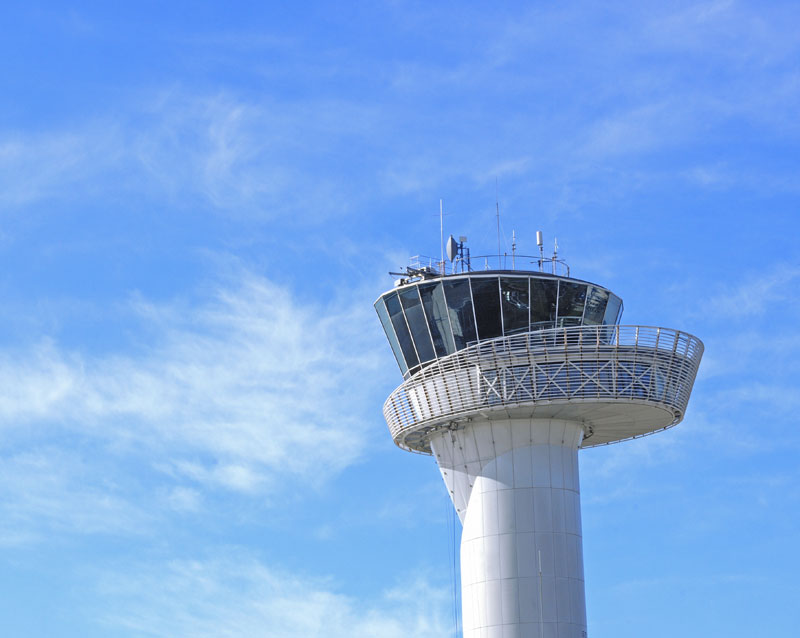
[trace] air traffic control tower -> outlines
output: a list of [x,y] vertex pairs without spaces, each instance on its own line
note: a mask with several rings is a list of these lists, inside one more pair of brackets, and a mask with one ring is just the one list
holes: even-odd
[[[434,455],[463,527],[461,546],[461,585],[464,638],[583,638],[587,637],[577,450],[636,438],[677,425],[684,415],[703,351],[703,342],[690,334],[667,328],[619,324],[623,300],[602,286],[570,277],[568,268],[556,257],[491,256],[470,259],[465,243],[450,237],[446,248],[450,262],[415,263],[400,274],[394,289],[381,295],[374,305],[405,380],[386,400],[383,412],[396,445],[408,451]],[[528,271],[515,268],[525,262]]]

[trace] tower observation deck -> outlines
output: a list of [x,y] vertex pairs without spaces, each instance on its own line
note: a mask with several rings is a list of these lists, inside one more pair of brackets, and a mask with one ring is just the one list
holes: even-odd
[[381,295],[374,305],[405,380],[384,403],[384,415],[395,443],[405,450],[434,455],[463,527],[461,549],[463,628],[465,638],[514,637],[586,638],[586,625],[577,449],[613,443],[666,429],[682,421],[703,351],[703,343],[691,334],[668,328],[619,324],[623,308],[622,299],[604,287],[557,272],[558,261],[535,258],[540,270],[516,270],[524,256],[472,258],[450,237],[448,251],[454,266],[442,262],[410,265],[392,290]]

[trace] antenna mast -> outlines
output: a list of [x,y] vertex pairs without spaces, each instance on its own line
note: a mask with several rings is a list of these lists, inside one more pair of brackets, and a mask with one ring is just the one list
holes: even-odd
[[539,264],[539,268],[540,272],[543,272],[544,257],[543,246],[543,236],[541,231],[536,231],[536,239],[540,254]]
[[445,273],[444,249],[443,232],[443,201],[440,197],[440,237],[441,259],[440,263],[441,269],[441,274],[444,275]]
[[515,257],[516,245],[515,230],[512,230],[512,270],[515,270]]
[[557,238],[555,238],[554,241],[554,250],[552,260],[552,270],[553,274],[556,274],[556,268],[558,249],[558,245]]
[[[498,185],[498,181],[496,177],[496,208],[497,230],[498,256],[498,261],[500,261],[501,251],[500,226],[499,203]],[[498,263],[498,267],[500,264]]]

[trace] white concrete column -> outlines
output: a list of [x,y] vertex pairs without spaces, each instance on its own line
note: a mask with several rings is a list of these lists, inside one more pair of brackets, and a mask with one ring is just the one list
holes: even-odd
[[580,423],[550,419],[509,419],[504,420],[476,420],[433,438],[431,444],[444,479],[463,524],[461,548],[462,597],[464,638],[585,638],[586,624],[577,451],[584,434]]

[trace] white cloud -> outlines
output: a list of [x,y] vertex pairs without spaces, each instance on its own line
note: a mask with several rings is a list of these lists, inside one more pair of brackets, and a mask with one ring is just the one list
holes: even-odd
[[3,455],[0,459],[0,545],[16,545],[49,540],[62,533],[101,534],[135,534],[148,528],[152,522],[152,513],[134,504],[110,475],[106,463],[90,463],[81,454],[49,446]]
[[165,565],[130,566],[116,574],[105,575],[100,591],[105,609],[89,611],[114,634],[160,637],[191,636],[195,638],[217,638],[246,636],[256,638],[440,638],[452,633],[452,598],[448,589],[432,587],[424,578],[416,578],[385,591],[368,602],[336,592],[329,583],[311,581],[292,574],[277,572],[262,564],[252,555],[240,552],[231,553],[208,560],[171,561]]
[[[143,95],[106,116],[61,129],[33,132],[19,131],[0,132],[0,203],[9,209],[56,198],[63,204],[90,195],[94,201],[111,195],[115,202],[126,193],[156,197],[163,205],[165,198],[182,208],[207,208],[236,216],[269,219],[302,210],[305,217],[317,219],[341,213],[364,189],[343,173],[351,162],[355,168],[362,156],[351,149],[368,146],[376,125],[379,110],[355,101],[310,98],[304,101],[277,100],[267,96],[255,103],[233,92],[203,93],[179,88],[141,91]],[[350,162],[330,165],[329,156],[350,156]]]
[[[394,196],[433,191],[450,181],[482,189],[498,175],[510,179],[528,175],[551,185],[556,193],[579,178],[598,175],[608,191],[607,163],[625,162],[628,156],[696,144],[697,140],[729,125],[781,137],[795,135],[800,88],[792,64],[797,46],[778,8],[766,14],[732,3],[712,3],[694,7],[604,13],[599,17],[582,10],[533,11],[486,17],[462,27],[488,46],[463,51],[456,65],[406,60],[353,60],[354,53],[338,50],[329,64],[309,65],[298,51],[309,43],[265,39],[264,46],[276,46],[287,65],[279,73],[322,79],[321,88],[337,73],[363,98],[334,99],[322,89],[292,99],[265,91],[257,100],[233,86],[214,92],[183,85],[132,88],[128,100],[94,121],[43,132],[0,132],[0,202],[9,208],[56,197],[66,201],[83,193],[120,196],[130,192],[172,199],[177,208],[215,210],[242,217],[273,219],[292,213],[317,219],[336,216],[380,192]],[[796,180],[785,170],[750,166],[745,159],[729,157],[724,165],[678,166],[676,172],[700,183],[720,187],[738,183],[737,175],[757,174],[746,186],[757,189],[765,178],[776,188],[792,189]],[[261,47],[250,32],[209,37],[217,48]],[[441,121],[431,121],[417,105],[428,100],[433,86],[443,95]],[[635,179],[662,179],[664,174],[637,165]],[[508,92],[527,106],[521,110],[495,98]],[[664,60],[669,56],[686,56],[687,65],[673,67]],[[263,70],[255,63],[239,72],[262,78]],[[603,46],[586,45],[587,24]],[[544,54],[556,38],[560,55],[553,59]],[[395,16],[420,28],[420,17]],[[684,69],[705,71],[699,80]],[[563,32],[579,34],[565,43]],[[202,38],[186,46],[203,47]],[[441,15],[433,8],[430,24]],[[341,69],[361,68],[350,76]]]
[[[145,449],[152,465],[178,479],[248,493],[268,493],[276,481],[291,477],[316,486],[359,458],[373,426],[364,415],[375,413],[372,394],[385,368],[380,334],[368,303],[351,298],[327,305],[294,299],[289,291],[259,277],[242,272],[241,282],[230,288],[218,290],[213,300],[199,306],[162,307],[136,302],[145,324],[157,332],[152,342],[133,353],[99,356],[64,351],[50,341],[34,349],[0,354],[0,429],[21,439],[56,431],[78,433],[105,446],[109,454],[126,454]],[[185,494],[176,501],[190,505]]]
[[118,164],[123,154],[124,141],[116,124],[96,122],[79,130],[29,134],[15,133],[0,135],[0,204],[5,208],[21,206],[35,201],[62,198],[64,192],[74,191],[78,185],[82,185],[81,192],[99,188],[91,181],[99,179],[102,174]]
[[794,264],[779,264],[770,269],[751,276],[735,286],[731,287],[709,300],[709,307],[715,307],[717,316],[728,318],[733,317],[741,318],[762,315],[770,305],[780,302],[797,305],[796,284],[800,277],[800,267]]

